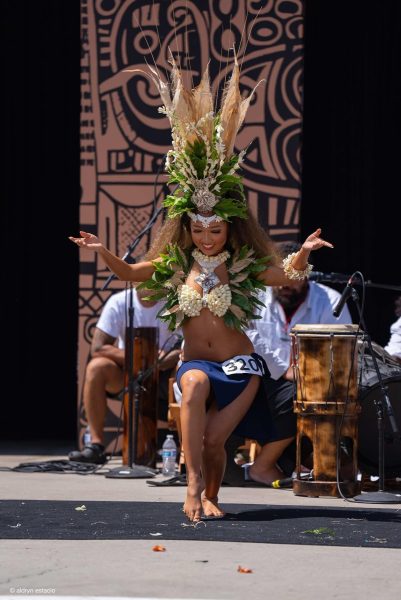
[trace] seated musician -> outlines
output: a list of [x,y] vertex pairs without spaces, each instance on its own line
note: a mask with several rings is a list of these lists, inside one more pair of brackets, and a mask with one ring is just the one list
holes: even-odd
[[[102,464],[106,461],[104,442],[104,427],[107,405],[107,397],[116,397],[123,390],[126,322],[126,303],[127,293],[125,290],[112,295],[106,302],[94,331],[91,347],[91,358],[86,368],[83,390],[83,403],[92,440],[81,451],[76,450],[69,453],[69,459],[75,461]],[[179,348],[173,348],[179,345],[181,336],[168,332],[167,326],[163,321],[159,321],[156,316],[161,307],[160,303],[145,301],[141,298],[146,292],[137,292],[134,288],[133,292],[134,312],[134,327],[159,327],[159,391],[158,406],[159,426],[167,428],[168,381],[171,371],[177,364],[180,352]]]
[[398,318],[391,326],[390,331],[390,338],[387,344],[384,349],[396,360],[401,364],[401,296],[399,296],[395,303],[395,313]]
[[[271,375],[267,391],[270,407],[279,435],[277,440],[263,446],[253,465],[245,465],[245,479],[267,484],[291,474],[295,461],[295,444],[285,451],[294,439],[296,432],[296,416],[293,411],[294,386],[293,382],[293,369],[291,365],[291,342],[290,331],[296,324],[348,324],[353,321],[346,305],[338,318],[333,317],[332,312],[340,297],[340,293],[329,287],[305,279],[289,281],[285,286],[268,288],[260,294],[260,298],[265,305],[260,311],[261,319],[252,321],[246,332],[252,341],[256,351],[265,359]],[[283,257],[300,249],[300,244],[292,241],[284,241],[276,244],[278,254]],[[279,461],[286,472],[284,473],[278,465]]]

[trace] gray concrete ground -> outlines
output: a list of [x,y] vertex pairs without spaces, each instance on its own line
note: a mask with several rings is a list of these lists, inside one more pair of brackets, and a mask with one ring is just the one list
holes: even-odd
[[[372,598],[393,600],[401,598],[400,550],[385,548],[361,548],[273,544],[165,540],[166,553],[151,552],[156,538],[145,540],[0,540],[0,597],[36,596],[37,600],[42,596],[163,598],[192,599],[219,599],[264,600],[268,597],[299,600]],[[151,488],[144,480],[108,479],[102,476],[46,473],[19,473],[4,471],[0,473],[1,483],[0,499],[73,500],[80,505],[90,500],[182,502],[186,487]],[[344,508],[345,503],[342,499],[296,497],[291,490],[276,490],[265,488],[222,487],[221,503],[284,505],[312,507],[322,506]],[[66,458],[63,447],[58,456],[45,451],[23,455],[24,448],[3,446],[0,450],[0,467],[13,466],[25,462]],[[384,509],[392,506],[357,504],[358,508]],[[238,564],[253,569],[251,574],[237,573]],[[393,510],[401,510],[401,505],[392,505]],[[112,466],[120,464],[117,458]]]

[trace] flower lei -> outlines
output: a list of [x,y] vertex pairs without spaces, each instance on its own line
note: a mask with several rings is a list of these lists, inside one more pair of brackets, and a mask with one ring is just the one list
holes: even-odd
[[[227,260],[227,270],[231,295],[231,305],[223,317],[225,324],[229,327],[243,332],[249,321],[261,317],[256,313],[259,306],[265,306],[257,297],[259,290],[265,289],[265,285],[257,279],[258,274],[267,269],[269,257],[255,258],[254,250],[245,245]],[[151,291],[147,299],[155,301],[165,299],[165,303],[157,316],[162,320],[168,323],[168,328],[173,331],[184,323],[187,318],[180,309],[178,298],[178,287],[184,285],[193,263],[193,258],[189,250],[184,252],[176,245],[168,245],[165,253],[152,263],[155,270],[151,278],[137,286],[137,289],[145,289]]]

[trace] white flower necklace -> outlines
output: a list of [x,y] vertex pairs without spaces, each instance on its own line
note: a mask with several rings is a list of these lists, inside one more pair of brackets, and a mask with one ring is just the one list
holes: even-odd
[[198,248],[193,250],[192,255],[201,268],[201,273],[194,280],[201,286],[204,294],[206,294],[221,281],[213,271],[220,265],[227,261],[231,254],[226,250],[215,256],[208,256],[203,254]]
[[218,266],[226,261],[230,257],[230,253],[226,250],[222,252],[215,256],[208,256],[202,253],[199,249],[195,248],[192,253],[193,258],[195,259],[202,268],[209,271],[213,271]]

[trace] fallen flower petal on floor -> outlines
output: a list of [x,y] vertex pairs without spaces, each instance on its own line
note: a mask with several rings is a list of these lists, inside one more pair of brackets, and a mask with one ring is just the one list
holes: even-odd
[[237,572],[242,573],[253,573],[253,570],[245,567],[243,567],[239,565],[237,569]]
[[74,509],[77,511],[86,511],[87,509],[85,505],[81,505],[83,506],[79,506]]
[[150,535],[155,537],[158,536],[162,536],[162,533],[156,532],[158,533],[151,533],[150,531]]
[[160,545],[156,545],[151,549],[155,552],[165,552],[166,550],[166,548],[164,546]]

